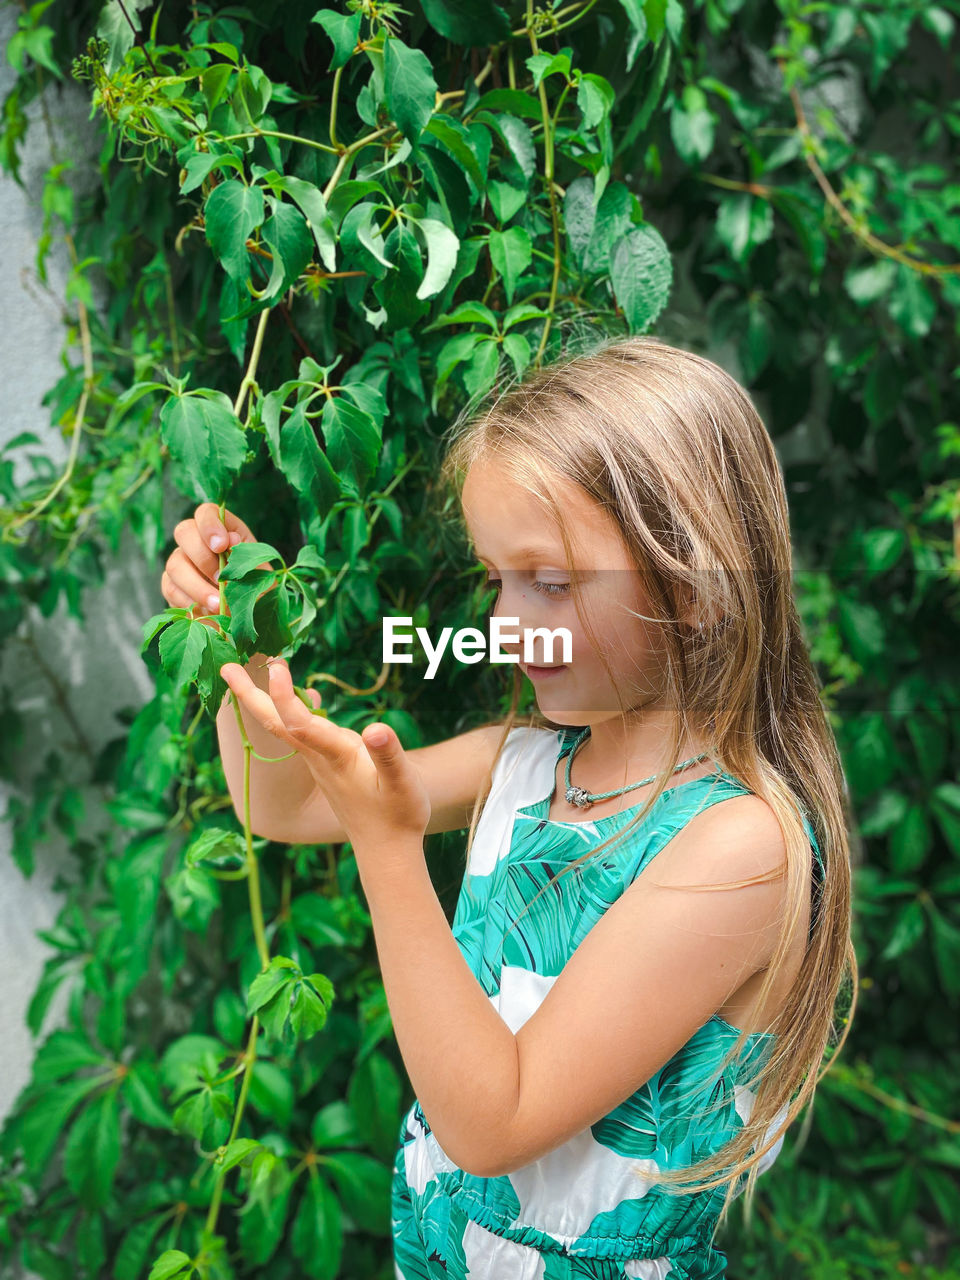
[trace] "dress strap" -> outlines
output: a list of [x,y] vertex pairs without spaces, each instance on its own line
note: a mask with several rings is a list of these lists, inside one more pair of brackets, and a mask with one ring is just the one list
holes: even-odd
[[571,750],[576,739],[586,726],[575,727],[565,726],[560,729],[560,744],[557,759],[561,759]]

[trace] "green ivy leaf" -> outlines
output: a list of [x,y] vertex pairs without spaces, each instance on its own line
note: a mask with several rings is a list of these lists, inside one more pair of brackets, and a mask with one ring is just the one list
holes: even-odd
[[357,1128],[366,1143],[385,1160],[393,1158],[397,1131],[401,1118],[402,1082],[396,1070],[384,1054],[374,1051],[367,1055],[354,1071],[348,1086],[347,1096]]
[[892,870],[898,874],[905,874],[918,869],[925,861],[932,843],[932,833],[928,816],[924,808],[918,804],[910,803],[902,820],[890,834],[889,841]]
[[595,128],[600,122],[608,117],[615,101],[615,93],[609,82],[601,76],[590,73],[586,73],[581,76],[577,93],[577,102],[582,114],[582,127],[587,130]]
[[311,260],[314,241],[304,216],[291,205],[269,197],[273,215],[264,223],[262,233],[263,239],[273,256],[269,281],[260,301],[264,303],[275,301],[295,283]]
[[622,239],[626,237],[636,224],[635,219],[638,215],[638,202],[634,194],[622,183],[616,182],[605,187],[596,206],[587,244],[583,253],[583,268],[588,273],[609,272],[611,255]]
[[251,1139],[237,1139],[227,1145],[223,1153],[216,1158],[215,1165],[221,1172],[226,1172],[249,1159],[253,1153],[266,1149],[259,1141]]
[[209,630],[208,625],[200,621],[178,620],[162,632],[159,643],[159,652],[162,666],[178,692],[195,680],[199,670]]
[[488,111],[495,114],[504,113],[542,123],[542,109],[537,98],[530,94],[519,90],[504,88],[490,90],[480,98],[473,108],[473,112]]
[[185,852],[185,862],[188,867],[195,867],[202,863],[220,869],[235,869],[244,865],[246,860],[246,853],[243,835],[237,832],[217,827],[203,829],[190,843]]
[[923,908],[919,900],[913,899],[905,904],[900,910],[888,942],[881,953],[883,960],[893,960],[912,951],[925,933],[925,920]]
[[773,215],[770,203],[746,193],[739,192],[722,199],[716,222],[718,236],[736,261],[745,262],[757,245],[769,239],[773,231]]
[[162,438],[173,456],[185,469],[195,488],[211,501],[220,501],[227,483],[239,469],[246,457],[247,445],[245,432],[228,399],[218,392],[205,396],[187,394],[170,396],[163,407],[160,416]]
[[447,283],[455,267],[460,243],[453,231],[443,223],[435,219],[425,218],[419,221],[418,226],[423,235],[426,244],[427,264],[425,273],[416,295],[420,299],[427,299],[439,293]]
[[866,306],[876,301],[891,289],[896,277],[896,264],[888,259],[875,259],[862,266],[851,266],[845,272],[843,278],[844,287],[851,300],[859,306]]
[[487,187],[487,194],[497,220],[502,223],[508,222],[528,200],[528,194],[525,188],[491,180]]
[[291,1228],[291,1248],[305,1274],[316,1280],[334,1280],[339,1275],[343,1248],[343,1231],[340,1207],[336,1196],[328,1185],[314,1170],[308,1180]]
[[134,1223],[124,1234],[114,1258],[112,1275],[114,1280],[141,1280],[155,1238],[166,1218],[157,1214],[142,1221]]
[[201,86],[208,113],[211,114],[225,95],[230,78],[235,68],[229,63],[216,63],[206,68],[201,75]]
[[278,1125],[285,1128],[290,1123],[295,1103],[294,1086],[287,1071],[276,1064],[258,1058],[255,1063],[250,1083],[248,1099],[251,1106]]
[[555,54],[539,53],[530,56],[525,59],[525,63],[533,76],[534,89],[538,89],[543,80],[551,75],[560,74],[569,79],[572,75],[571,60],[573,51],[571,47],[565,47]]
[[[126,9],[116,0],[108,0],[101,13],[96,28],[96,34],[107,42],[110,51],[106,63],[107,74],[113,75],[123,63],[127,53],[131,50],[141,29],[141,20],[138,11],[149,7],[149,0],[131,0]],[[8,58],[13,62],[13,56],[8,50]]]
[[392,1182],[392,1172],[389,1166],[367,1155],[350,1152],[327,1155],[324,1167],[337,1184],[344,1206],[362,1230],[385,1237],[390,1235],[390,1193]]
[[95,1049],[83,1034],[60,1029],[53,1031],[36,1053],[33,1065],[32,1084],[37,1085],[53,1082],[73,1074],[82,1068],[98,1066],[104,1069],[108,1068],[109,1063],[102,1053]]
[[611,255],[610,277],[617,300],[623,309],[631,332],[641,333],[647,330],[666,305],[672,285],[672,260],[667,246],[659,232],[649,224],[633,230],[617,244]]
[[304,214],[325,268],[331,272],[336,270],[336,229],[321,192],[316,186],[291,175],[279,176],[274,171],[265,175],[265,179],[276,189],[287,193]]
[[845,596],[838,599],[837,612],[841,631],[853,656],[861,663],[868,663],[882,654],[887,646],[886,631],[881,613],[874,605]]
[[167,1250],[156,1260],[151,1269],[148,1280],[185,1280],[195,1269],[189,1256],[181,1250]]
[[124,1099],[132,1116],[142,1124],[168,1130],[173,1128],[172,1118],[161,1100],[157,1071],[153,1066],[143,1061],[136,1061],[129,1066],[121,1086]]
[[117,1089],[108,1089],[88,1103],[73,1124],[64,1146],[64,1171],[67,1181],[83,1204],[88,1207],[102,1206],[107,1202],[113,1183],[120,1155],[120,1136]]
[[327,1010],[322,999],[308,982],[303,982],[298,987],[290,1009],[290,1022],[293,1033],[299,1039],[307,1039],[323,1028],[326,1022]]
[[297,403],[279,430],[279,452],[283,473],[295,490],[313,504],[321,518],[327,514],[340,496],[340,483],[328,456],[320,447],[313,422],[306,415],[306,404]]
[[935,297],[919,272],[901,263],[897,264],[895,285],[888,299],[887,308],[891,317],[907,335],[913,338],[921,338],[928,335],[936,315],[937,306]]
[[522,378],[523,374],[529,365],[532,357],[532,351],[529,343],[523,335],[512,333],[505,336],[503,342],[503,348],[513,363],[517,378]]
[[205,931],[215,910],[220,906],[220,890],[218,882],[203,868],[184,866],[164,880],[164,886],[171,901],[175,917],[187,928],[198,933]]
[[489,245],[491,260],[495,269],[502,278],[508,303],[512,303],[519,279],[532,261],[533,246],[528,232],[522,227],[512,227],[505,231],[491,231],[489,238]]
[[684,92],[684,104],[675,106],[669,114],[670,133],[678,153],[683,161],[689,165],[701,164],[714,150],[717,118],[706,106],[705,94],[694,86],[687,86],[687,90],[693,89],[695,93]]
[[328,456],[337,473],[348,475],[361,491],[373,473],[377,463],[382,443],[381,436],[373,417],[358,408],[342,395],[327,397],[321,420]]
[[449,324],[458,323],[481,323],[487,325],[495,334],[498,330],[499,324],[498,317],[487,307],[482,302],[464,302],[458,305],[453,312],[440,315],[429,325],[425,327],[425,331],[431,331]]
[[256,228],[264,221],[264,196],[262,188],[248,186],[238,179],[229,179],[217,185],[208,197],[204,208],[205,232],[207,240],[229,276],[238,281],[244,281],[249,274],[249,263],[246,242]]
[[491,0],[421,0],[421,5],[427,21],[435,30],[456,44],[468,47],[484,46],[509,40],[511,32],[510,21],[505,11]]
[[438,91],[429,59],[421,50],[408,48],[398,37],[387,37],[384,47],[384,74],[386,103],[391,117],[405,136],[415,143],[431,116]]
[[8,1120],[7,1140],[13,1150],[21,1150],[27,1168],[33,1176],[38,1176],[48,1163],[52,1152],[62,1134],[71,1113],[83,1098],[103,1085],[102,1077],[94,1076],[77,1080],[42,1091],[32,1098],[26,1108]]
[[174,1111],[173,1122],[176,1130],[194,1136],[206,1149],[217,1147],[226,1141],[230,1131],[233,1116],[234,1100],[231,1092],[223,1087],[213,1089],[206,1085],[186,1098]]
[[321,25],[334,45],[334,51],[327,70],[332,71],[346,65],[355,50],[359,37],[362,15],[360,11],[349,15],[345,15],[329,10],[320,10],[312,17],[311,22]]
[[469,127],[450,115],[438,112],[430,118],[420,139],[420,146],[431,144],[433,140],[441,144],[461,167],[473,186],[474,192],[478,193],[483,189],[485,180],[485,166],[477,152],[479,136],[472,133]]
[[[221,666],[226,662],[242,663],[243,658],[233,642],[234,637],[226,638],[207,625],[208,637],[196,678],[197,686],[205,711],[212,719],[216,718],[228,688],[220,673]],[[227,625],[231,620],[220,616],[221,625]]]
[[[181,183],[181,193],[187,194],[199,187],[208,176],[217,169],[227,167],[242,172],[243,168],[242,162],[235,155],[191,151],[184,164],[184,173]],[[231,70],[219,63],[215,69]]]
[[258,1012],[263,1006],[274,998],[281,988],[290,983],[300,971],[295,962],[288,957],[278,955],[272,957],[269,966],[255,977],[249,988],[246,1004],[246,1012],[250,1015]]

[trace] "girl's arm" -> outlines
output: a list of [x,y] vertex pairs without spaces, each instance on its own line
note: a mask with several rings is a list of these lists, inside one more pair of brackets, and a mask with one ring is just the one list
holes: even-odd
[[[429,875],[422,845],[430,804],[418,773],[390,727],[372,724],[360,735],[310,715],[293,692],[287,668],[274,664],[267,715],[280,717],[308,753],[317,777],[350,838],[370,913],[391,1017],[406,1070],[436,1139],[452,1161],[475,1176],[498,1176],[536,1159],[603,1117],[651,1077],[773,953],[783,898],[781,879],[724,891],[686,892],[658,887],[664,884],[715,884],[779,871],[783,865],[783,838],[773,811],[757,796],[737,796],[715,805],[689,822],[587,934],[535,1013],[514,1034],[493,1007],[454,939]],[[241,698],[250,698],[250,688],[237,665],[222,670]]]
[[[269,672],[266,655],[257,653],[242,668],[263,697],[255,709],[249,699],[239,704],[245,728],[254,749],[265,757],[279,757],[296,750],[287,760],[266,762],[250,756],[250,805],[253,834],[288,844],[343,843],[348,837],[302,752],[294,744],[264,727],[263,718],[269,716]],[[481,726],[435,744],[410,750],[407,755],[419,772],[432,806],[425,834],[464,829],[469,823],[474,802],[492,765],[502,733],[501,724]],[[236,815],[243,822],[243,745],[232,700],[228,693],[217,715],[217,729],[224,772]]]
[[782,868],[784,843],[773,812],[759,797],[745,796],[719,803],[689,822],[657,857],[655,878],[652,862],[594,926],[562,970],[540,1006],[514,1035],[493,1007],[453,939],[417,843],[398,839],[390,849],[360,846],[355,852],[373,926],[388,1004],[401,1055],[423,1111],[440,1146],[455,1164],[477,1177],[503,1176],[545,1155],[608,1114],[653,1076],[773,953],[783,897],[783,878],[737,890],[696,892],[654,885],[719,884]]

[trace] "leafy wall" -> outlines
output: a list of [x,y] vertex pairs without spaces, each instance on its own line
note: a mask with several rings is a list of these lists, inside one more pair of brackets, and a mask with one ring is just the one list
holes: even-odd
[[[69,990],[69,1024],[42,1039],[32,1076],[0,1138],[0,1265],[48,1276],[390,1276],[389,1169],[409,1088],[394,1042],[354,859],[345,847],[278,845],[252,836],[227,797],[212,717],[224,696],[221,662],[284,650],[301,686],[335,673],[323,695],[341,724],[387,719],[409,748],[467,729],[508,704],[496,669],[423,681],[417,667],[379,668],[381,614],[406,612],[431,629],[473,622],[485,605],[477,571],[437,512],[433,484],[444,428],[468,402],[589,335],[646,331],[725,358],[760,406],[783,461],[794,524],[798,597],[860,819],[856,912],[862,992],[849,1051],[821,1084],[808,1134],[783,1153],[758,1195],[758,1231],[729,1231],[730,1277],[943,1276],[958,1273],[960,851],[958,763],[956,305],[960,297],[956,4],[578,0],[568,4],[350,1],[341,9],[267,0],[252,6],[51,0],[24,5],[7,56],[19,77],[3,108],[0,162],[15,181],[30,103],[72,77],[86,86],[103,145],[99,155],[57,155],[44,185],[36,272],[58,239],[70,252],[64,374],[49,394],[52,425],[70,445],[66,466],[54,476],[40,435],[22,434],[0,454],[0,627],[8,638],[64,601],[92,629],[84,598],[131,532],[158,574],[172,542],[163,504],[225,503],[258,533],[222,573],[219,628],[169,608],[144,621],[144,653],[157,687],[84,774],[57,751],[31,771],[18,750],[24,727],[16,686],[1,689],[0,767],[19,792],[9,811],[19,869],[28,877],[55,828],[70,838],[80,872],[48,941],[54,948],[27,1015],[38,1037],[55,991]],[[428,841],[433,876],[451,913],[462,868],[462,843],[451,834]],[[32,478],[14,486],[14,457]]]

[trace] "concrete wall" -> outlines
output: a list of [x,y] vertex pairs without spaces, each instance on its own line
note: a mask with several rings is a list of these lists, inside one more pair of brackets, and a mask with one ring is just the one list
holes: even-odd
[[[120,566],[111,565],[108,583],[84,597],[88,616],[97,615],[96,633],[61,610],[48,619],[36,611],[0,651],[0,680],[14,691],[15,704],[26,722],[17,791],[28,800],[31,778],[52,746],[62,745],[71,782],[80,780],[87,771],[55,697],[53,681],[58,682],[93,752],[119,733],[115,711],[124,706],[139,708],[151,695],[152,681],[139,655],[142,621],[165,606],[159,591],[160,566],[147,566],[132,540]],[[43,451],[63,465],[68,445],[40,400],[60,376],[67,252],[58,245],[48,259],[48,284],[39,282],[35,264],[43,175],[51,163],[51,143],[38,104],[34,103],[21,173],[23,188],[7,177],[0,177],[0,289],[5,315],[0,330],[0,377],[3,389],[0,441],[5,442],[26,430],[41,438]],[[36,872],[26,881],[10,856],[10,826],[0,819],[0,966],[5,994],[0,1006],[0,1120],[7,1115],[17,1094],[29,1078],[35,1043],[25,1024],[25,1012],[50,949],[35,933],[52,925],[64,895],[57,888],[58,876],[73,877],[73,861],[60,834],[36,848]],[[89,171],[99,149],[89,122],[89,101],[80,86],[69,84],[46,94],[57,155],[74,157],[81,174]],[[0,6],[0,47],[4,48],[16,27],[17,7]],[[65,1002],[62,988],[47,1016],[42,1037],[63,1019]],[[8,92],[15,75],[4,58],[0,64],[0,100]],[[5,813],[10,786],[0,779],[0,813]],[[19,463],[15,475],[20,482],[32,473]],[[89,791],[88,810],[97,803],[98,793]],[[102,825],[91,812],[91,826]]]

